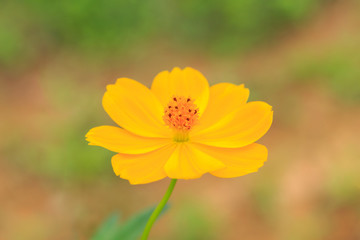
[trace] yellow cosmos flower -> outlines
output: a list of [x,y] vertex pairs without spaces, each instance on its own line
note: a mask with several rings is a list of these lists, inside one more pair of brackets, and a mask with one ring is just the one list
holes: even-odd
[[171,72],[167,71],[160,72],[155,78],[150,89],[134,80],[126,78],[119,78],[115,84],[109,85],[103,99],[103,106],[108,115],[122,128],[111,126],[102,126],[91,129],[86,136],[89,145],[100,146],[117,153],[111,160],[115,174],[128,181],[132,184],[143,184],[153,182],[168,177],[174,179],[191,179],[198,178],[207,173],[223,178],[233,178],[257,171],[267,159],[267,148],[255,142],[265,134],[271,126],[273,117],[272,107],[266,103],[260,101],[248,102],[249,90],[242,85],[236,85],[228,83],[220,83],[210,87],[205,77],[198,71],[189,67],[182,70],[176,67]]

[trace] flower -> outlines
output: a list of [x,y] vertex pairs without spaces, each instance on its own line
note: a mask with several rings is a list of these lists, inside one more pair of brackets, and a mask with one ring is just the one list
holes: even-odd
[[168,177],[174,179],[193,179],[198,178],[207,173],[223,178],[233,178],[257,171],[267,159],[267,148],[255,142],[265,134],[271,126],[273,117],[272,107],[266,103],[260,101],[248,102],[249,90],[242,85],[236,85],[229,83],[220,83],[210,87],[205,77],[198,70],[188,67],[182,70],[176,67],[171,72],[167,71],[160,72],[155,78],[150,89],[136,81],[128,78],[119,78],[115,84],[108,85],[102,103],[105,110],[108,114],[121,128],[112,126],[102,126],[93,128],[87,133],[86,138],[90,145],[100,146],[117,153],[111,160],[112,166],[116,175],[128,180],[132,184],[143,184],[153,182]]

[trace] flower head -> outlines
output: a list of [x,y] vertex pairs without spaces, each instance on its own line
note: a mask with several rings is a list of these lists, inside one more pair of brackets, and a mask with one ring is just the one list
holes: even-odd
[[121,127],[105,126],[95,127],[87,133],[86,138],[90,145],[101,146],[117,153],[111,160],[115,174],[129,181],[133,184],[141,184],[153,182],[167,177],[175,179],[189,179],[198,178],[208,172],[216,177],[229,178],[241,176],[258,170],[267,159],[267,151],[266,147],[255,142],[267,132],[271,125],[273,117],[272,107],[263,101],[247,102],[249,90],[242,85],[236,85],[228,83],[220,83],[210,87],[204,76],[197,70],[188,67],[184,69],[175,68],[170,72],[166,71],[160,72],[155,78],[150,89],[135,81],[127,78],[119,78],[115,84],[107,85],[107,90],[103,98],[103,107],[112,119]]

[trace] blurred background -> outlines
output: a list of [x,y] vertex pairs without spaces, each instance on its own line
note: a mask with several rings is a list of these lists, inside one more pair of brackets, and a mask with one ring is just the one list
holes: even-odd
[[105,1],[83,0],[48,1],[44,0],[0,0],[0,240],[45,239],[89,239],[98,225],[112,212],[118,211],[125,220],[134,213],[158,203],[170,181],[165,180],[151,184],[132,186],[126,181],[116,177],[112,170],[110,160],[113,153],[99,147],[88,146],[84,136],[91,127],[108,124],[115,125],[102,109],[101,100],[107,84],[112,83],[119,77],[130,77],[150,86],[153,78],[160,71],[180,67],[191,66],[201,71],[212,84],[223,82],[244,83],[250,90],[252,100],[264,100],[273,106],[275,114],[274,124],[266,136],[259,141],[269,148],[269,160],[259,172],[235,179],[220,179],[208,175],[193,181],[179,181],[171,200],[172,207],[151,232],[152,239],[163,240],[278,240],[351,240],[360,239],[360,53],[360,1],[354,0],[189,0],[177,1],[155,0],[109,0]]

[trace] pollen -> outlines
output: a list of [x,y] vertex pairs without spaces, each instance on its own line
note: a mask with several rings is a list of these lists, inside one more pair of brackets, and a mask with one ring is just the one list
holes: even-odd
[[165,108],[164,112],[163,119],[166,125],[175,130],[186,131],[190,130],[197,122],[199,115],[199,110],[193,99],[189,97],[173,96],[168,104]]

